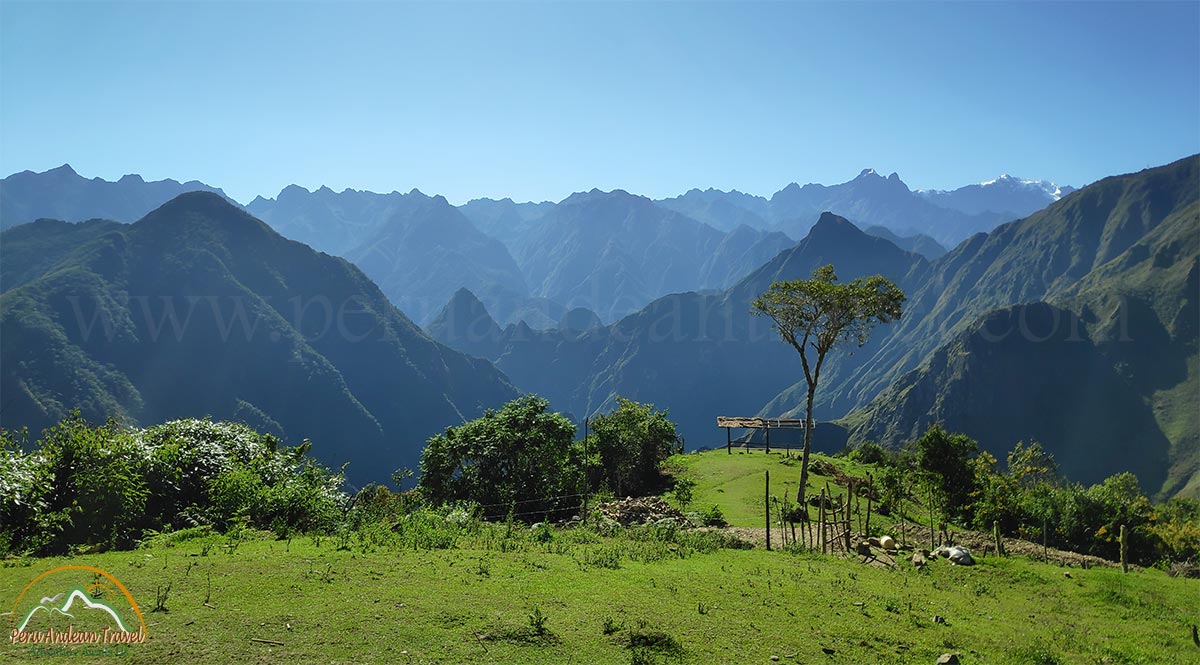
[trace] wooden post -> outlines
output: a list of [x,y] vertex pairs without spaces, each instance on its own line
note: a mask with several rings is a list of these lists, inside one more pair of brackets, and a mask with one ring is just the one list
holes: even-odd
[[1042,531],[1043,537],[1043,561],[1048,563],[1048,542],[1047,538],[1048,524],[1048,519],[1044,515],[1043,522],[1043,527]]
[[825,502],[826,494],[824,489],[822,489],[820,497],[817,539],[823,555],[826,551],[825,524],[826,503]]
[[861,499],[860,486],[858,481],[855,481],[853,486],[854,488],[854,494],[853,498],[854,504],[854,513],[857,519],[858,532],[863,533],[863,515],[861,507]]
[[766,518],[766,549],[771,551],[771,538],[770,529],[771,525],[770,512],[769,475],[769,469],[765,473],[765,500],[764,502]]
[[864,534],[870,537],[870,520],[872,505],[873,487],[874,489],[873,476],[869,473],[868,478],[867,509],[865,520]]
[[[581,517],[581,521],[585,526],[587,523],[588,506],[590,495],[590,476],[587,472],[586,461],[585,464],[585,471],[584,475],[585,489],[583,500],[583,508]],[[587,455],[588,451],[588,439],[589,419],[585,416],[584,460],[588,459]]]
[[929,516],[931,551],[937,548],[934,542],[935,533],[934,526],[934,517],[933,494],[933,490],[931,485],[929,492]]
[[1124,573],[1128,573],[1128,563],[1127,559],[1128,551],[1128,535],[1126,526],[1123,523],[1120,527],[1120,559],[1122,571]]
[[1005,556],[1003,544],[998,524],[998,520],[993,522],[993,532],[997,556]]
[[[851,507],[853,498],[852,494],[848,492],[846,499],[844,518],[844,540],[845,550],[847,554],[851,551]],[[853,489],[853,483],[848,483],[848,490]]]
[[731,435],[729,427],[725,427],[727,434],[727,452],[730,456],[732,454],[731,445]]
[[765,444],[766,454],[770,455],[770,428],[768,424],[765,428]]

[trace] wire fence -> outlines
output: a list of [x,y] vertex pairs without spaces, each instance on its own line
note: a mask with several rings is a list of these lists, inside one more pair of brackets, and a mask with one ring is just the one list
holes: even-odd
[[[582,500],[590,495],[586,493],[578,493],[574,494],[561,495],[486,504],[477,504],[473,506],[482,513],[485,519],[492,519],[508,517],[548,516],[554,514],[578,512],[583,504]],[[569,499],[582,499],[577,502],[572,501],[570,505],[529,510],[516,510],[517,506],[532,504],[556,504]],[[503,512],[493,512],[488,509],[502,508]]]

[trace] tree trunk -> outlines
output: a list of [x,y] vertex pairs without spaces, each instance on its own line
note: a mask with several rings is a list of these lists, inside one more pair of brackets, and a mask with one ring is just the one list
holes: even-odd
[[806,417],[804,431],[804,442],[802,455],[800,479],[797,494],[797,501],[802,508],[806,508],[805,497],[808,474],[809,457],[810,457],[812,421],[813,405],[815,393],[815,386],[810,384],[808,389],[806,409]]

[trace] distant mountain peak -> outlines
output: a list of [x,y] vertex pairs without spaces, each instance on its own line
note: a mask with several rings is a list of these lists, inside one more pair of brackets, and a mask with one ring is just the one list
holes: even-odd
[[872,177],[882,177],[872,168],[864,168],[855,179],[857,180]]
[[840,233],[844,233],[852,229],[855,232],[862,233],[860,229],[847,219],[828,211],[821,214],[818,220],[809,233],[810,237],[833,232]]
[[180,194],[159,207],[156,211],[173,211],[177,209],[201,208],[244,215],[249,219],[253,218],[231,203],[224,197],[213,192],[198,190]]
[[605,200],[638,199],[644,199],[650,201],[644,197],[632,194],[622,189],[615,189],[606,192],[597,188],[584,192],[574,192],[560,203],[566,205],[583,204]]
[[979,183],[980,188],[997,187],[1015,190],[1034,190],[1043,192],[1055,201],[1076,190],[1069,186],[1061,187],[1050,181],[1026,179],[1012,176],[1008,174],[1002,174],[995,179]]
[[78,174],[69,163],[64,163],[63,165],[46,171],[45,174],[50,174],[64,176],[69,175],[78,176]]
[[285,197],[306,196],[312,193],[306,188],[296,184],[290,184],[281,190],[277,197],[277,200],[281,200]]

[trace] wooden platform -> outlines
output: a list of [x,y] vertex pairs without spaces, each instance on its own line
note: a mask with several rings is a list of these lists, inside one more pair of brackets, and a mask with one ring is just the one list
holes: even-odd
[[775,419],[751,417],[735,417],[717,416],[717,427],[732,428],[773,429],[790,428],[805,428],[805,421],[801,419]]
[[806,429],[806,423],[805,419],[791,419],[779,418],[775,419],[751,417],[737,417],[717,416],[717,426],[725,428],[727,433],[727,453],[732,454],[731,436],[730,432],[731,428],[764,429],[766,435],[765,446],[766,452],[770,453],[770,430],[787,428],[798,429]]

